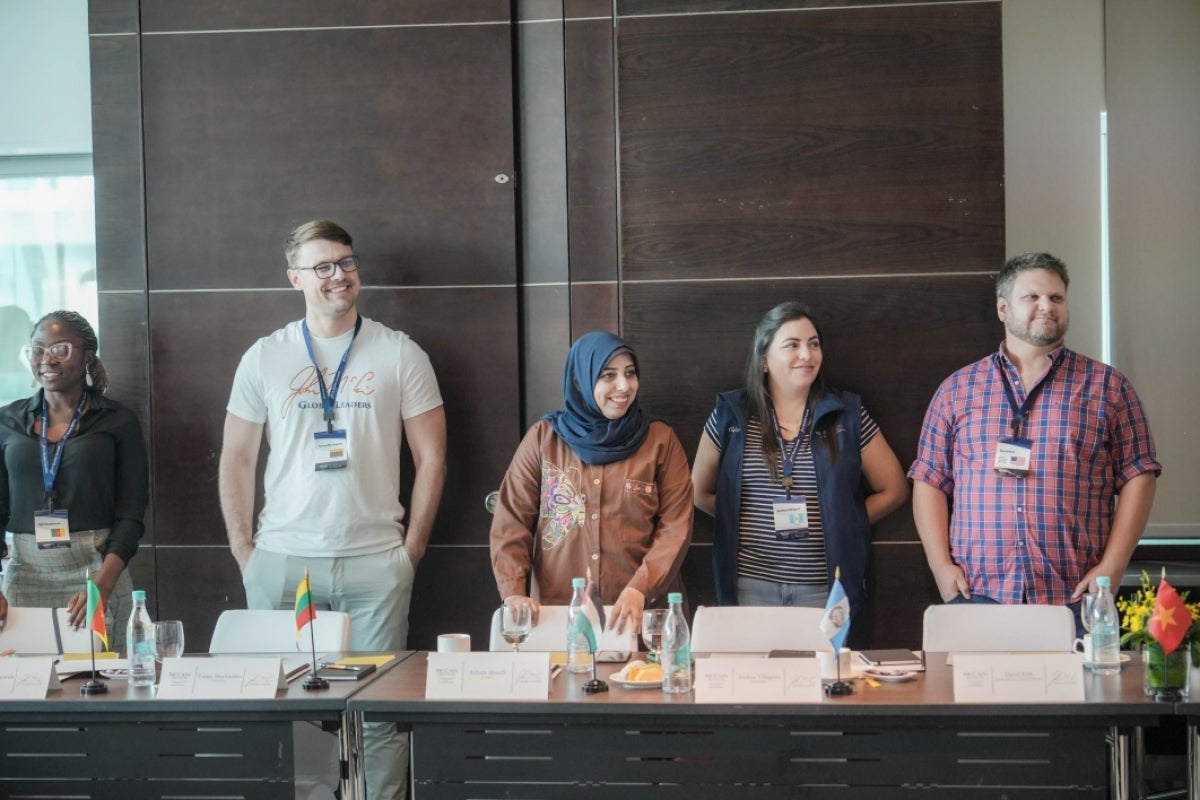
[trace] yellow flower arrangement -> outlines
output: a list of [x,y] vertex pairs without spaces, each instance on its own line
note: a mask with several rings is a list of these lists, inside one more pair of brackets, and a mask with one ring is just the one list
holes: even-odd
[[[1141,575],[1140,588],[1130,596],[1116,598],[1116,606],[1121,618],[1122,635],[1121,640],[1122,645],[1133,645],[1140,649],[1155,642],[1148,630],[1148,626],[1154,612],[1157,598],[1157,586],[1152,584],[1147,572],[1143,571]],[[1187,603],[1188,591],[1179,593],[1191,615],[1192,623],[1183,641],[1193,648],[1193,663],[1200,663],[1200,607],[1200,602]]]

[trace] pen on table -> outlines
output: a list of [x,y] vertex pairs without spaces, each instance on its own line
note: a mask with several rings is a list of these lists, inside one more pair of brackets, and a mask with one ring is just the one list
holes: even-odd
[[550,676],[550,680],[553,681],[563,670],[562,665],[554,665],[551,671]]
[[361,669],[359,666],[351,665],[345,665],[333,663],[327,663],[322,665],[322,669],[329,669],[351,671],[357,671]]

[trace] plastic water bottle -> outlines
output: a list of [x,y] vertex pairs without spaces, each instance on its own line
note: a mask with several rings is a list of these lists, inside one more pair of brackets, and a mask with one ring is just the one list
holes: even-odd
[[155,681],[155,658],[152,623],[146,607],[145,590],[134,590],[132,594],[133,608],[128,621],[126,638],[129,667],[129,675],[128,682],[130,686],[152,686]]
[[664,693],[673,694],[689,693],[692,689],[692,663],[690,647],[690,632],[682,607],[682,594],[677,592],[668,593],[669,611],[664,624],[661,643],[660,662],[663,672],[662,688]]
[[573,594],[568,608],[567,621],[567,671],[577,673],[590,672],[592,663],[589,644],[587,638],[573,628],[576,615],[582,612],[586,582],[585,578],[579,577],[572,579]]
[[1098,590],[1090,611],[1090,626],[1093,646],[1092,671],[1099,674],[1117,674],[1120,670],[1119,635],[1119,619],[1110,587],[1110,577],[1101,576],[1096,579]]

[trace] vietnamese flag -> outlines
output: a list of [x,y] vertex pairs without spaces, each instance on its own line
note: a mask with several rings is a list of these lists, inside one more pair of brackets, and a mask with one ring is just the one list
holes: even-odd
[[97,586],[89,577],[86,582],[87,604],[87,625],[101,640],[104,646],[106,652],[109,648],[106,627],[104,604]]
[[1173,587],[1163,578],[1157,592],[1155,606],[1147,629],[1152,638],[1162,646],[1164,653],[1169,654],[1177,649],[1191,626],[1192,618],[1183,600]]
[[303,578],[297,587],[295,595],[296,638],[299,639],[303,627],[315,619],[316,615],[315,607],[312,602],[308,571],[306,570]]

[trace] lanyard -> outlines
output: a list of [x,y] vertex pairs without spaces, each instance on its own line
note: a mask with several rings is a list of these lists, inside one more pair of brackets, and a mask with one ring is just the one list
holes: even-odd
[[47,406],[43,397],[41,420],[41,428],[39,440],[40,456],[44,488],[46,493],[48,510],[53,510],[54,499],[53,488],[63,455],[67,441],[74,432],[80,420],[88,394],[86,390],[82,394],[79,402],[66,431],[57,444],[53,460],[49,455],[49,441],[47,437],[48,423],[48,415]]
[[1028,393],[1023,403],[1018,406],[1015,395],[1001,360],[998,358],[996,364],[1001,376],[1007,399],[1013,415],[1010,425],[1013,439],[1020,439],[1021,425],[1042,390],[1051,380],[1060,363],[1063,359],[1061,357],[1054,361],[1042,380]]
[[779,425],[777,416],[772,408],[773,420],[775,424],[775,431],[779,446],[782,459],[782,475],[781,484],[785,487],[787,498],[791,499],[791,490],[793,483],[793,471],[795,459],[805,435],[810,419],[810,407],[806,405],[805,411],[800,424],[800,428],[795,439],[790,453],[786,452],[781,429]]
[[334,411],[338,392],[351,348],[358,334],[362,324],[362,317],[358,314],[352,337],[342,357],[332,383],[332,390],[328,389],[325,382],[320,368],[316,361],[311,339],[306,320],[302,322],[302,329],[307,351],[314,368],[318,380],[323,410],[323,418],[327,425],[328,432],[333,433]]

